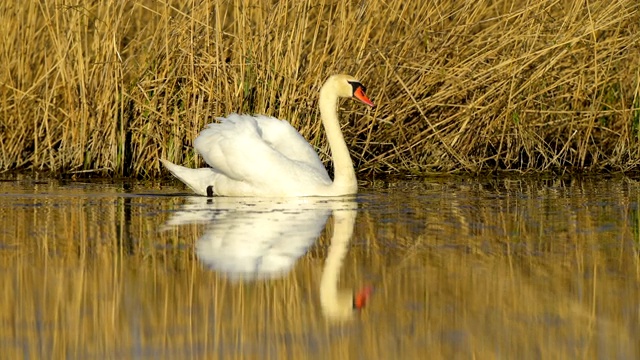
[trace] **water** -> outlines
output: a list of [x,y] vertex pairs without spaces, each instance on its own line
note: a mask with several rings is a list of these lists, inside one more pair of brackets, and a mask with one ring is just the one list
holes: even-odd
[[[639,184],[630,179],[535,180],[449,178],[369,184],[354,198],[271,200],[191,197],[180,184],[36,181],[25,179],[0,182],[0,347],[5,358],[225,358],[366,359],[417,358],[448,359],[577,358],[628,359],[640,357],[640,247]],[[374,288],[363,310],[353,310],[353,293],[370,287]]]

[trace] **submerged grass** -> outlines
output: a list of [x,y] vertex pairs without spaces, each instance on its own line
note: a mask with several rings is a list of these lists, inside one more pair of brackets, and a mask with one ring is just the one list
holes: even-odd
[[0,45],[0,170],[42,170],[65,174],[86,172],[119,176],[158,176],[162,171],[157,160],[161,157],[189,166],[202,166],[202,160],[192,151],[192,141],[205,124],[229,112],[264,113],[288,120],[327,158],[328,149],[317,119],[317,91],[328,74],[343,72],[357,75],[369,88],[370,97],[379,105],[373,112],[347,103],[343,112],[345,136],[360,173],[488,172],[497,170],[574,171],[631,171],[640,163],[640,70],[640,4],[635,0],[603,1],[440,1],[418,2],[355,1],[141,0],[115,2],[44,0],[0,4],[0,25],[4,37]]

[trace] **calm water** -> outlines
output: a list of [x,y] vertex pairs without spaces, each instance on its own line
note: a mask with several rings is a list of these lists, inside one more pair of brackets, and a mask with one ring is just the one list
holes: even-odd
[[[39,181],[21,180],[0,182],[0,347],[3,358],[69,358],[73,359],[136,358],[409,359],[413,358],[474,359],[579,358],[640,359],[640,232],[640,184],[630,179],[587,180],[446,179],[371,184],[355,197],[275,200],[191,197],[180,184]],[[368,286],[374,289],[364,310],[353,310],[353,293]]]

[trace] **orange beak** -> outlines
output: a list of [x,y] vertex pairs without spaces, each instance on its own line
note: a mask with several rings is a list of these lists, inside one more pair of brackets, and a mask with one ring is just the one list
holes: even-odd
[[365,307],[367,301],[373,290],[372,286],[367,286],[356,293],[354,297],[353,304],[354,309],[358,309],[359,310]]
[[372,107],[375,107],[375,105],[366,95],[362,87],[358,87],[354,93],[354,97],[361,101],[362,102]]

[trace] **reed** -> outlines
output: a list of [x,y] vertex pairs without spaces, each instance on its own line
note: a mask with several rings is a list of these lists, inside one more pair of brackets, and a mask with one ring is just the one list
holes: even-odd
[[640,164],[640,4],[635,0],[605,1],[443,1],[416,2],[358,1],[139,0],[123,2],[47,0],[3,3],[0,7],[0,24],[2,28],[0,86],[0,171],[29,170],[58,173],[148,177],[164,174],[157,160],[161,157],[189,166],[203,165],[191,146],[196,134],[215,117],[231,112],[265,113],[289,120],[327,159],[327,146],[317,119],[317,91],[328,74],[343,72],[357,75],[369,88],[370,97],[380,106],[370,111],[344,102],[344,132],[360,174],[456,172],[480,173],[501,170],[540,171],[630,171]]

